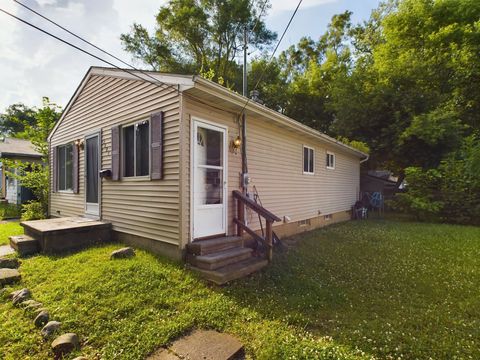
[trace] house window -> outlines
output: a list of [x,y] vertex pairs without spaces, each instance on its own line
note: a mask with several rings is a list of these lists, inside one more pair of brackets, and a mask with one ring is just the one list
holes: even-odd
[[123,177],[147,176],[150,172],[150,144],[149,121],[143,121],[123,128],[123,144],[122,148],[123,156]]
[[326,165],[327,169],[334,169],[335,167],[335,154],[330,152],[327,152],[326,157]]
[[303,149],[303,173],[306,174],[314,174],[314,149],[306,146],[304,146]]
[[69,191],[73,190],[73,144],[65,144],[67,145],[57,146],[57,171],[58,181],[57,186],[59,191]]

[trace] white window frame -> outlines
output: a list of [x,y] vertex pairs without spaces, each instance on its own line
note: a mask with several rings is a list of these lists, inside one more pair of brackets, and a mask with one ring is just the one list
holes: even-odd
[[336,165],[336,157],[335,153],[328,151],[326,153],[327,157],[332,157],[333,165],[329,165],[329,162],[326,158],[326,168],[332,170],[334,170]]
[[[72,187],[70,188],[60,189],[60,168],[59,164],[60,158],[59,154],[61,150],[65,149],[68,146],[72,146],[72,153],[73,151],[73,146],[75,146],[72,141],[71,142],[60,145],[59,144],[56,148],[57,153],[56,156],[56,164],[55,164],[57,175],[56,173],[57,178],[56,185],[57,189],[55,189],[57,192],[62,193],[73,193],[73,169],[74,165],[73,162],[73,152],[72,155],[72,171],[70,175],[72,179]],[[67,168],[65,163],[65,174],[64,172],[65,179],[65,183],[66,185],[67,175]],[[65,159],[66,161],[66,157],[65,155]]]
[[[151,173],[151,123],[150,119],[142,119],[137,121],[123,125],[122,124],[121,131],[121,176],[123,180],[137,180],[150,179]],[[135,132],[135,126],[148,121],[149,127],[148,145],[149,151],[149,162],[148,166],[149,170],[149,175],[136,176],[136,146],[137,138]],[[125,176],[125,150],[126,150],[124,142],[124,130],[130,126],[134,126],[134,142],[133,147],[134,155],[133,159],[134,165],[133,163],[134,176]]]
[[[315,149],[312,147],[305,145],[303,145],[302,148],[302,166],[303,174],[308,175],[314,175],[315,173]],[[312,171],[305,171],[305,149],[308,149],[308,154],[310,154],[310,149],[311,151],[311,152],[313,159],[312,165],[313,167]],[[307,161],[308,166],[309,168],[310,161]]]

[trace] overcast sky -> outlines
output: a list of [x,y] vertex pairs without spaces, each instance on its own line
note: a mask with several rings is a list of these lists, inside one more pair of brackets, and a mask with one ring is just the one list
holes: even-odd
[[[9,105],[18,102],[38,106],[41,102],[41,96],[47,96],[61,106],[65,106],[90,65],[106,65],[5,15],[0,12],[0,113]],[[128,31],[133,23],[137,22],[150,29],[154,28],[156,11],[167,0],[19,0],[27,5],[102,48],[118,56],[128,62],[132,61],[131,57],[123,51],[119,38],[120,34]],[[358,22],[368,19],[371,10],[378,5],[379,0],[304,0],[281,45],[280,50],[294,44],[303,36],[310,36],[316,40],[324,31],[332,15],[348,10],[353,11],[353,21]],[[11,0],[0,0],[0,8],[10,12],[82,47],[86,45],[22,8]],[[272,7],[267,18],[267,26],[281,34],[298,2],[293,0],[271,0]]]

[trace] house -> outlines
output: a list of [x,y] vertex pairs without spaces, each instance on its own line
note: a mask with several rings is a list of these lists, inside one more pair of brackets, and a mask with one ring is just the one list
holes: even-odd
[[[251,249],[244,249],[238,235],[256,238],[270,243],[272,230],[281,237],[313,229],[327,224],[350,219],[350,209],[357,199],[360,189],[360,163],[367,158],[365,154],[262,105],[246,98],[202,77],[92,67],[85,76],[49,137],[51,177],[50,217],[86,216],[111,223],[114,239],[179,259],[185,257],[198,268],[225,280],[235,277],[219,274],[226,265],[237,264],[235,270],[245,273],[252,260]],[[250,194],[256,189],[263,205],[255,203],[252,196],[246,197],[242,191],[242,184],[247,186]],[[243,138],[241,113],[244,106],[247,121]],[[242,162],[242,148],[245,144],[246,160]],[[242,175],[242,166],[248,169],[248,175]]]
[[21,186],[20,181],[12,176],[8,176],[8,172],[12,173],[16,173],[17,169],[7,167],[5,160],[16,161],[20,161],[28,163],[36,163],[41,162],[42,155],[36,151],[32,143],[28,140],[5,137],[0,137],[0,158],[1,166],[0,170],[1,176],[1,197],[10,204],[15,204],[19,205],[33,199],[33,195],[30,190]]

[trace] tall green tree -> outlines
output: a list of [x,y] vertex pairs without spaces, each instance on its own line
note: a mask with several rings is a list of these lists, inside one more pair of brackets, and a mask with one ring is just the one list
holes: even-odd
[[257,49],[261,50],[270,45],[272,41],[276,39],[276,33],[267,29],[264,19],[270,6],[268,1],[257,0],[170,0],[167,4],[161,7],[156,17],[157,24],[154,34],[150,34],[141,24],[134,24],[130,33],[121,35],[121,40],[126,51],[156,70],[165,72],[192,73],[198,74],[213,73],[213,80],[224,84],[237,90],[241,88],[241,68],[237,62],[237,58],[242,49],[244,29],[248,30],[250,51]]
[[25,130],[26,126],[32,126],[35,122],[35,109],[27,106],[21,103],[17,103],[9,106],[0,116],[0,133],[6,136],[21,137],[25,137]]
[[480,52],[480,2],[471,0],[401,0],[384,4],[372,14],[370,21],[353,29],[351,42],[354,50],[355,63],[349,76],[334,84],[331,104],[336,117],[332,130],[338,134],[368,142],[372,150],[372,165],[385,165],[401,174],[405,167],[413,165],[425,168],[437,166],[445,155],[459,146],[461,139],[479,127],[480,111],[480,88],[474,85],[480,80],[480,62],[478,56]]

